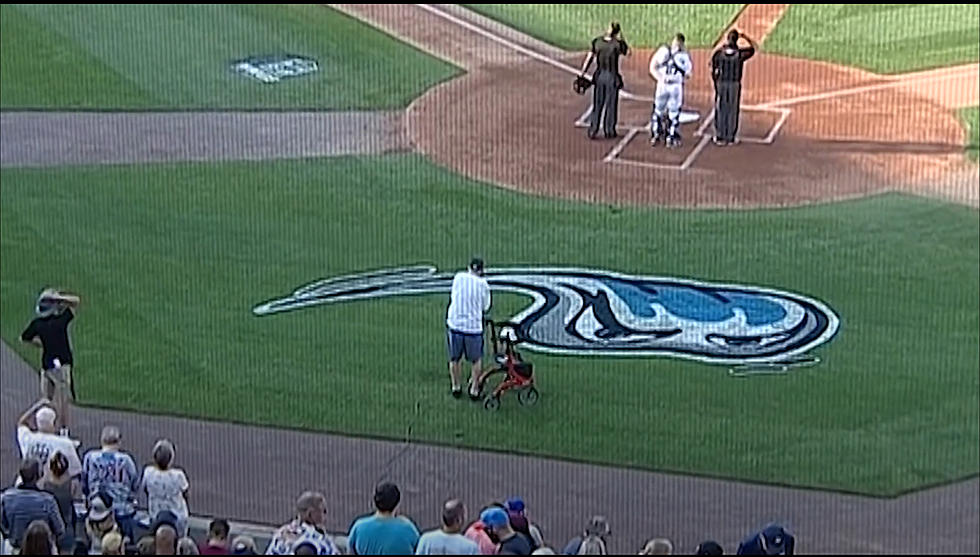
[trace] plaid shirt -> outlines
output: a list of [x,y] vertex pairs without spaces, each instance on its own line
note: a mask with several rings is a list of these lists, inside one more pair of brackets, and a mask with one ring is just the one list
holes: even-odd
[[301,522],[298,518],[279,528],[274,534],[268,546],[266,555],[292,555],[298,545],[305,543],[313,544],[317,551],[316,555],[335,555],[339,554],[331,539],[321,530],[313,525]]

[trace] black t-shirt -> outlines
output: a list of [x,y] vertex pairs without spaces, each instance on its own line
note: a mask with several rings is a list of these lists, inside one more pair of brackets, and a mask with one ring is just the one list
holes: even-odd
[[592,51],[596,57],[597,68],[603,71],[607,71],[618,74],[619,72],[619,56],[624,55],[628,52],[628,46],[626,42],[620,39],[613,38],[607,41],[604,37],[597,37],[592,42]]
[[35,318],[24,331],[21,336],[22,340],[29,342],[36,337],[40,338],[43,347],[42,356],[42,369],[54,369],[53,359],[57,358],[63,366],[74,364],[68,336],[68,325],[73,319],[73,313],[69,308],[59,314]]
[[742,80],[744,62],[750,58],[755,54],[755,49],[751,47],[739,49],[726,46],[715,52],[712,57],[712,76],[714,81],[733,82],[738,82]]
[[499,544],[498,554],[505,555],[529,555],[533,552],[531,540],[523,534],[516,531],[514,536],[504,541]]

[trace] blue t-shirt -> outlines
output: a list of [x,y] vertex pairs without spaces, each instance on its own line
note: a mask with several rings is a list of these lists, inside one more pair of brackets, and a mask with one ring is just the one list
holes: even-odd
[[358,519],[352,526],[348,538],[348,545],[358,555],[414,555],[420,536],[418,529],[408,518],[399,516],[391,517],[383,517],[376,515]]

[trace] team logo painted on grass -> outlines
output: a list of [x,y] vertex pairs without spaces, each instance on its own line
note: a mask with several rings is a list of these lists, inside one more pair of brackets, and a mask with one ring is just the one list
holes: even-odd
[[232,70],[255,79],[263,83],[269,84],[278,83],[283,79],[308,75],[318,71],[318,63],[314,58],[296,55],[269,55],[265,56],[252,56],[232,63]]
[[[806,353],[832,339],[840,326],[839,317],[825,304],[802,295],[753,286],[717,284],[673,277],[633,276],[592,269],[517,268],[488,270],[486,278],[493,291],[520,293],[532,298],[531,305],[509,320],[520,344],[530,350],[566,355],[641,356],[668,356],[721,364],[798,363],[806,359]],[[434,267],[422,266],[377,271],[320,280],[299,288],[290,295],[255,306],[253,314],[262,316],[326,304],[395,296],[449,293],[454,275],[450,273],[438,273]]]

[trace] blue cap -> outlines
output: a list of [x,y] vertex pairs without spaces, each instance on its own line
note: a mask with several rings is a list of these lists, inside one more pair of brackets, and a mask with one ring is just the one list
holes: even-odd
[[525,511],[525,504],[521,498],[517,497],[509,498],[505,503],[508,510],[519,513]]
[[765,540],[767,547],[767,553],[771,555],[776,554],[781,554],[784,549],[786,544],[787,532],[783,527],[777,524],[770,524],[762,530],[761,535]]
[[505,526],[509,523],[509,519],[505,511],[496,506],[483,511],[480,516],[480,519],[486,528],[499,528]]

